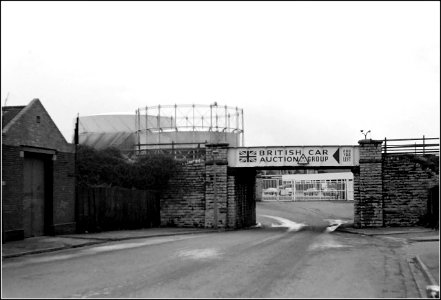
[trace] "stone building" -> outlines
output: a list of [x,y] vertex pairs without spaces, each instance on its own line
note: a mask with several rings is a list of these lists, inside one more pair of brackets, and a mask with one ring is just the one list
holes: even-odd
[[2,107],[2,242],[36,236],[69,233],[75,232],[75,146],[67,142],[39,100],[34,98],[27,106],[8,106]]

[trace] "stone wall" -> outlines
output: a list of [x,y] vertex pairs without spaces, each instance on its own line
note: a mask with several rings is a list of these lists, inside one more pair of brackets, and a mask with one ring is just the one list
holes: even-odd
[[391,154],[385,154],[383,157],[383,194],[384,226],[412,226],[417,224],[424,218],[427,211],[427,205],[429,189],[439,183],[439,175],[424,164],[424,157],[410,154],[403,155]]
[[[256,170],[249,168],[229,168],[227,158],[228,144],[211,144],[206,147],[205,159],[185,164],[177,175],[170,180],[169,187],[164,193],[161,199],[161,225],[166,226],[219,228],[241,228],[255,225],[256,219]],[[390,155],[382,157],[381,140],[361,140],[359,165],[352,168],[354,176],[354,226],[360,228],[390,226],[413,226],[426,214],[427,205],[428,189],[439,183],[439,175],[425,166],[421,159],[410,156],[403,156],[397,157]]]
[[206,178],[205,163],[204,159],[183,164],[180,169],[174,177],[170,179],[168,186],[161,195],[160,206],[161,222],[161,226],[194,227],[205,227],[205,182]]
[[408,226],[413,226],[419,223],[425,216],[427,212],[427,204],[430,188],[439,184],[439,172],[435,165],[439,164],[420,155],[404,154],[382,154],[381,140],[361,140],[360,145],[360,163],[359,168],[353,168],[354,176],[354,227]]
[[255,193],[255,197],[256,201],[262,201],[263,183],[263,178],[260,176],[256,176]]
[[378,227],[383,226],[383,218],[382,179],[381,140],[359,140],[360,147],[359,172],[357,191],[355,195],[359,195],[354,204],[354,227]]
[[358,227],[361,221],[360,218],[360,210],[362,210],[363,206],[358,204],[360,197],[360,169],[357,165],[357,167],[353,167],[352,170],[351,170],[354,176],[354,224],[357,224]]
[[205,217],[205,227],[208,228],[214,227],[215,228],[226,228],[227,226],[228,207],[227,188],[227,166],[228,162],[227,158],[228,144],[220,143],[222,144],[210,144],[206,146],[206,190],[205,194],[206,198]]
[[207,144],[205,151],[205,159],[183,164],[181,169],[169,182],[168,186],[161,195],[161,226],[220,228],[241,228],[255,225],[255,170],[235,170],[228,168],[227,153],[229,144]]

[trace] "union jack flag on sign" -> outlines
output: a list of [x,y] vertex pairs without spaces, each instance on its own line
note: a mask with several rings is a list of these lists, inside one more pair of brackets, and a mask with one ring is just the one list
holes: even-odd
[[242,150],[244,151],[239,151],[239,162],[256,162],[257,160],[257,151],[255,150]]

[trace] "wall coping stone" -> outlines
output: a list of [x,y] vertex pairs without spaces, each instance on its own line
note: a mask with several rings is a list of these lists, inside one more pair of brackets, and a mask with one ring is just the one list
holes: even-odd
[[217,147],[218,148],[228,148],[229,144],[230,143],[208,143],[204,146],[206,147],[211,148]]
[[383,140],[378,140],[366,139],[362,139],[364,140],[359,140],[358,143],[361,144],[373,144],[377,145],[378,144],[382,144],[383,142]]

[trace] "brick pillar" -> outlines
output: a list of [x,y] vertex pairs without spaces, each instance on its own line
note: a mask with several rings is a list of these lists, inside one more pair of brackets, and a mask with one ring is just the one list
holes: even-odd
[[382,183],[382,153],[381,148],[382,140],[365,139],[359,141],[360,149],[360,171],[358,181],[358,196],[355,200],[354,207],[354,226],[359,228],[372,227],[379,227],[383,226],[383,206]]
[[228,207],[227,198],[227,168],[228,162],[227,157],[228,143],[221,143],[217,144],[206,144],[206,159],[205,166],[206,170],[205,203],[205,228],[216,228],[216,219],[218,228],[227,228],[227,213]]

